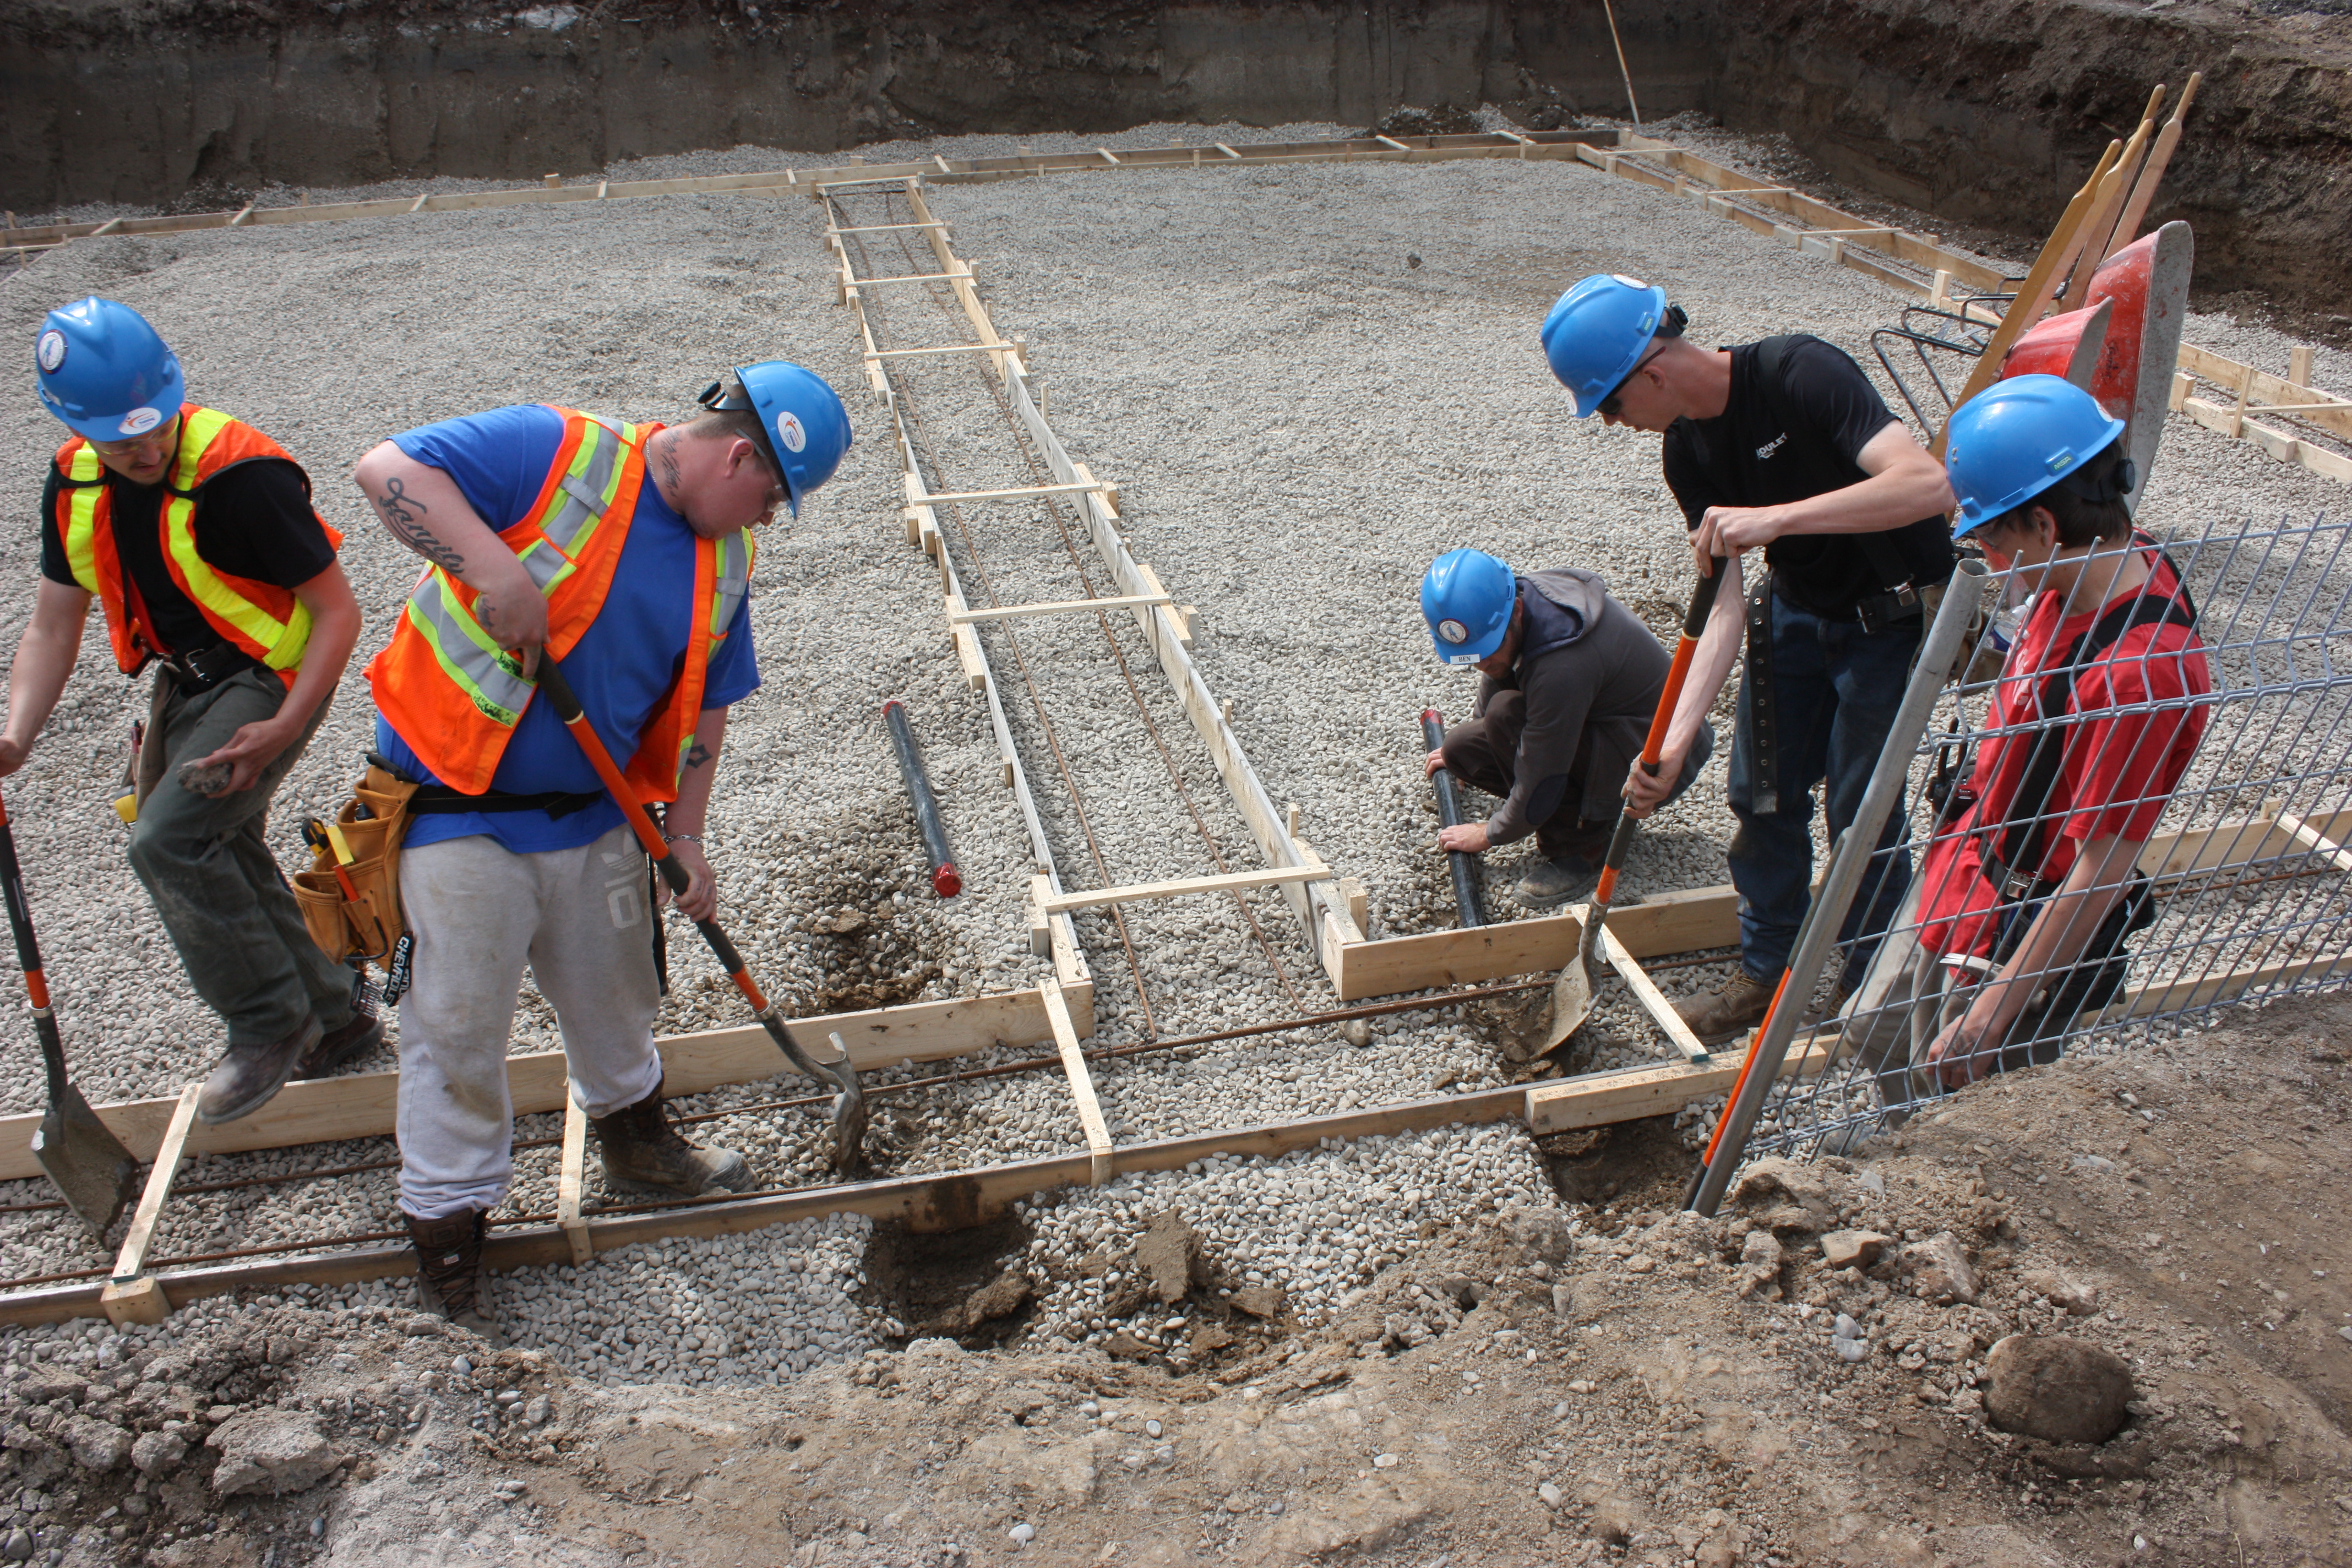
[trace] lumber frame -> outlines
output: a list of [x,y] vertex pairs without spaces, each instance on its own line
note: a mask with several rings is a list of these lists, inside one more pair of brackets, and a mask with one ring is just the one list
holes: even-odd
[[559,1168],[556,1226],[565,1234],[571,1248],[571,1261],[575,1265],[587,1263],[593,1256],[593,1241],[582,1216],[584,1180],[586,1115],[575,1098],[567,1093]]
[[961,625],[1125,608],[1138,608],[1159,605],[1172,605],[1172,598],[1163,594],[1001,605],[979,610],[966,609],[950,613],[950,623]]
[[161,1322],[171,1309],[171,1302],[155,1281],[146,1276],[145,1260],[185,1149],[204,1086],[190,1083],[179,1096],[132,1217],[126,1230],[100,1302],[107,1316],[115,1322]]
[[[1675,1008],[1634,957],[1604,924],[1598,936],[1601,953],[1625,982],[1630,992],[1686,1061],[1702,1063],[1710,1058],[1709,1048],[1695,1036]],[[1580,918],[1590,919],[1589,905]]]
[[1332,879],[1330,868],[1317,862],[1301,867],[1275,868],[1055,894],[1039,900],[1042,909],[1048,916],[1079,910],[1206,893],[1235,892],[1290,883]]
[[1111,1180],[1115,1149],[1073,1022],[1062,1002],[1059,987],[1049,981],[1045,988],[1048,1016],[1053,1022],[1055,1041],[1088,1151],[1088,1184],[1100,1185]]

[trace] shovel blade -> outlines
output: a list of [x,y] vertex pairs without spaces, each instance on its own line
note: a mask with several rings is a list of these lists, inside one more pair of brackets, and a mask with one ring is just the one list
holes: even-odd
[[96,1237],[102,1237],[139,1191],[138,1162],[126,1146],[97,1115],[79,1089],[67,1083],[47,1108],[32,1141],[35,1155],[68,1205]]
[[1538,1047],[1530,1053],[1530,1058],[1550,1055],[1566,1043],[1590,1015],[1593,998],[1593,986],[1591,973],[1580,955],[1562,969],[1553,985],[1545,1029]]
[[856,1169],[864,1163],[863,1150],[869,1117],[861,1085],[842,1037],[836,1032],[828,1037],[840,1055],[837,1063],[822,1065],[838,1089],[830,1109],[835,1135],[834,1165],[844,1172]]

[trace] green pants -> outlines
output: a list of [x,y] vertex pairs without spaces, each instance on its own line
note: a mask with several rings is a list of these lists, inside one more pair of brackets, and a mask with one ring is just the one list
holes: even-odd
[[174,774],[182,763],[211,754],[246,724],[268,720],[278,711],[287,690],[275,677],[257,670],[245,671],[204,692],[189,691],[168,668],[160,668],[139,768],[142,799],[129,849],[131,868],[149,894],[195,992],[226,1020],[229,1046],[265,1045],[286,1038],[312,1013],[329,1033],[352,1021],[352,974],[317,947],[265,839],[267,812],[272,796],[326,715],[331,700],[312,714],[299,739],[271,762],[252,788],[207,798],[181,788]]

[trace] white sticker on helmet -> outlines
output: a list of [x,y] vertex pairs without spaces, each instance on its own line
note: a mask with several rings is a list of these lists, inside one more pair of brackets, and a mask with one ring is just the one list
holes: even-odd
[[131,437],[142,435],[153,429],[163,423],[165,417],[163,412],[152,406],[143,406],[132,410],[122,416],[119,427],[121,437]]
[[804,450],[806,444],[805,432],[797,417],[789,412],[778,414],[776,421],[777,435],[782,445],[786,450],[796,454]]
[[1473,666],[1479,662],[1476,657],[1466,653],[1446,656],[1444,662],[1450,666]]
[[1650,286],[1641,279],[1625,274],[1613,274],[1614,280],[1629,288],[1639,289],[1647,289]]
[[1467,629],[1460,621],[1449,618],[1439,622],[1436,628],[1439,636],[1448,643],[1459,645],[1466,641],[1468,635]]
[[54,374],[60,368],[67,355],[68,342],[64,333],[57,329],[51,329],[43,332],[37,341],[37,356],[39,368],[45,374]]

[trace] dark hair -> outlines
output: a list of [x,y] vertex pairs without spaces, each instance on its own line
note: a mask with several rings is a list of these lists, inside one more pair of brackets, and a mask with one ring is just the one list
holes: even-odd
[[2097,542],[2114,543],[2128,536],[2133,518],[2123,498],[2134,488],[2134,467],[2125,456],[2122,436],[2066,477],[1998,521],[2004,526],[2023,527],[2030,509],[2039,506],[2049,511],[2054,521],[2058,545],[2075,549]]
[[685,435],[698,439],[743,439],[749,441],[761,457],[772,477],[782,482],[781,468],[771,448],[764,426],[755,409],[747,408],[702,412],[681,427]]

